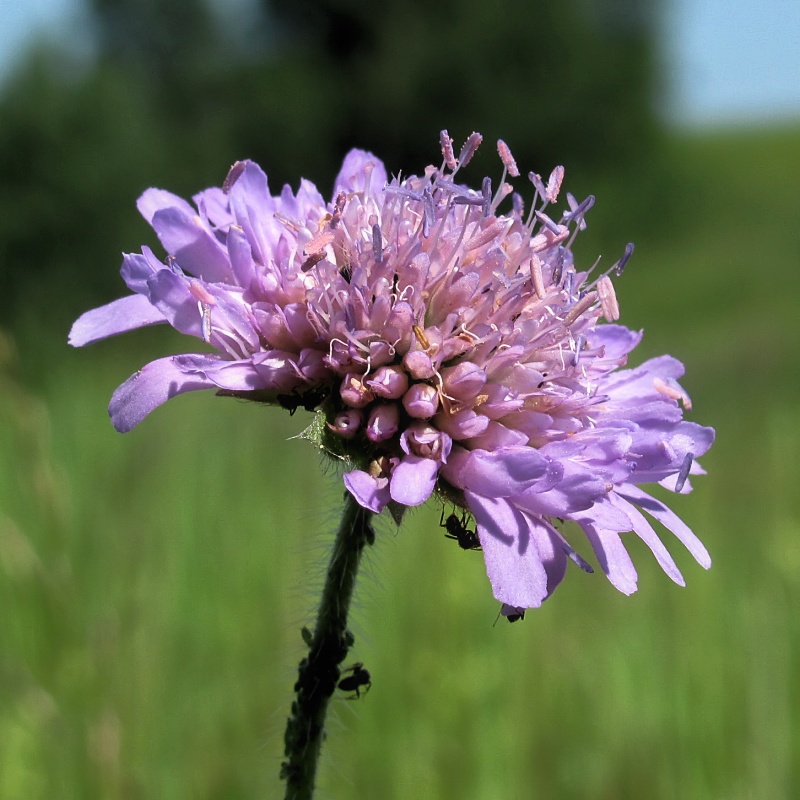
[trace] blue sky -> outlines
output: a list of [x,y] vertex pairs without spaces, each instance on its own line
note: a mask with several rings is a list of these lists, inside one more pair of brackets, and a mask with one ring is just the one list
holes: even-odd
[[[666,72],[667,96],[663,111],[667,119],[679,125],[721,125],[733,123],[748,124],[786,119],[800,120],[800,0],[666,0],[662,23],[662,59]],[[85,49],[89,41],[81,0],[0,0],[0,80],[5,76],[23,54],[28,43],[36,36],[65,40]]]

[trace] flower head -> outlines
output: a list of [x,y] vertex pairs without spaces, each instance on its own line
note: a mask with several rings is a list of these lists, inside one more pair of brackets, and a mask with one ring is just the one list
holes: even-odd
[[215,351],[173,356],[151,362],[116,389],[109,408],[114,427],[127,432],[165,400],[187,391],[215,387],[220,393],[320,411],[322,445],[349,462],[344,484],[361,505],[375,512],[419,505],[435,491],[474,515],[492,589],[509,619],[543,603],[562,579],[569,559],[585,571],[593,570],[561,534],[558,521],[571,520],[583,530],[610,582],[625,594],[636,590],[637,574],[621,538],[628,531],[640,536],[675,583],[684,578],[643,512],[668,528],[704,567],[711,566],[707,551],[685,524],[638,485],[658,482],[674,492],[690,491],[689,475],[702,472],[696,460],[712,445],[714,430],[682,420],[689,397],[677,382],[684,367],[668,355],[622,370],[642,334],[613,323],[620,313],[610,275],[625,266],[633,247],[603,275],[576,266],[570,246],[595,198],[568,198],[566,211],[554,214],[564,174],[560,166],[545,180],[531,172],[530,211],[505,177],[520,175],[507,144],[497,144],[504,172],[495,191],[487,177],[476,191],[456,180],[482,140],[472,133],[456,159],[447,131],[442,133],[443,164],[418,176],[388,180],[383,164],[370,153],[354,150],[346,158],[328,204],[309,181],[272,197],[265,174],[252,161],[235,163],[222,187],[195,195],[194,206],[163,190],[146,190],[137,204],[169,255],[164,263],[149,249],[123,257],[122,276],[133,294],[82,315],[72,328],[70,343],[80,345],[145,325],[166,322],[210,346]]

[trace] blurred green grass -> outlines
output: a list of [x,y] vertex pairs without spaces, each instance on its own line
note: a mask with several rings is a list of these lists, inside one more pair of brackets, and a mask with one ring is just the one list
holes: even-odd
[[[670,584],[643,546],[632,544],[641,590],[625,599],[601,577],[572,571],[553,599],[514,626],[499,622],[479,554],[461,551],[442,536],[436,504],[412,514],[399,532],[385,521],[357,586],[354,659],[366,662],[375,684],[362,701],[336,699],[320,776],[320,798],[782,798],[798,793],[800,629],[796,614],[800,560],[800,502],[796,485],[800,435],[798,426],[800,242],[798,226],[800,131],[675,136],[667,143],[680,166],[649,213],[658,223],[636,239],[637,253],[617,285],[626,325],[647,328],[637,361],[667,351],[687,363],[686,386],[696,403],[691,418],[718,428],[718,438],[692,495],[670,504],[703,537],[716,563],[708,574],[668,541],[688,581],[685,590]],[[0,398],[0,798],[278,798],[283,728],[302,645],[298,628],[311,620],[341,496],[340,484],[308,443],[290,440],[308,420],[203,393],[173,400],[125,438],[112,431],[104,411],[112,389],[144,361],[185,346],[179,336],[144,332],[77,352],[53,340],[16,365],[4,338]],[[620,243],[602,241],[603,215],[626,216],[624,187],[598,185],[598,212],[581,244],[588,260],[599,250],[615,259]]]

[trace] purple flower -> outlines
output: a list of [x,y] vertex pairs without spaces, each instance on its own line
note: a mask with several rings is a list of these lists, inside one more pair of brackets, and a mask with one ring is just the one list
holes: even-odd
[[[622,538],[632,532],[644,541],[668,576],[681,585],[684,579],[647,517],[671,531],[706,569],[711,561],[701,542],[665,505],[638,487],[657,482],[671,491],[690,492],[689,474],[703,473],[696,460],[712,446],[714,430],[682,419],[691,402],[678,383],[683,365],[667,355],[623,370],[642,334],[612,323],[620,314],[610,277],[623,260],[598,276],[575,265],[570,246],[595,198],[578,202],[570,195],[562,216],[552,212],[560,191],[564,168],[556,168],[547,182],[531,172],[530,212],[505,178],[519,172],[506,144],[498,145],[504,172],[494,194],[488,177],[474,191],[455,179],[482,139],[473,133],[456,160],[447,132],[442,133],[444,163],[426,168],[422,176],[388,180],[383,164],[369,152],[353,151],[346,157],[328,204],[309,181],[272,197],[265,174],[252,162],[236,163],[221,188],[196,194],[193,205],[163,190],[148,189],[137,204],[169,255],[163,263],[148,248],[123,258],[122,275],[133,294],[82,315],[73,326],[69,342],[76,346],[149,324],[165,322],[205,343],[213,351],[173,356],[151,362],[116,389],[109,408],[116,429],[128,432],[159,404],[183,392],[211,388],[225,394],[320,412],[325,424],[316,427],[321,445],[350,465],[343,482],[360,504],[376,513],[388,506],[397,519],[404,507],[422,504],[434,491],[474,515],[493,593],[511,619],[542,603],[562,580],[569,559],[587,573],[593,570],[564,537],[560,525],[567,520],[582,529],[609,581],[626,595],[636,590],[637,575]],[[509,212],[499,208],[511,193]]]

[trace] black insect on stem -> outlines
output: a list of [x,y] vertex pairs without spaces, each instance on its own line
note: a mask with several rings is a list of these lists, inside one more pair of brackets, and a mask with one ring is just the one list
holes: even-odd
[[301,407],[305,410],[310,412],[315,410],[325,399],[329,393],[328,387],[317,387],[301,393],[296,388],[290,393],[277,395],[277,401],[280,406],[289,411],[290,417]]
[[482,550],[481,545],[476,532],[466,527],[466,514],[460,518],[455,513],[451,513],[445,520],[443,512],[440,521],[440,526],[446,529],[445,537],[455,540],[462,549],[467,550]]
[[365,669],[362,662],[357,662],[343,671],[350,674],[341,679],[338,683],[338,688],[345,692],[354,692],[346,699],[359,699],[361,695],[361,689],[366,694],[371,686],[371,677],[369,671]]

